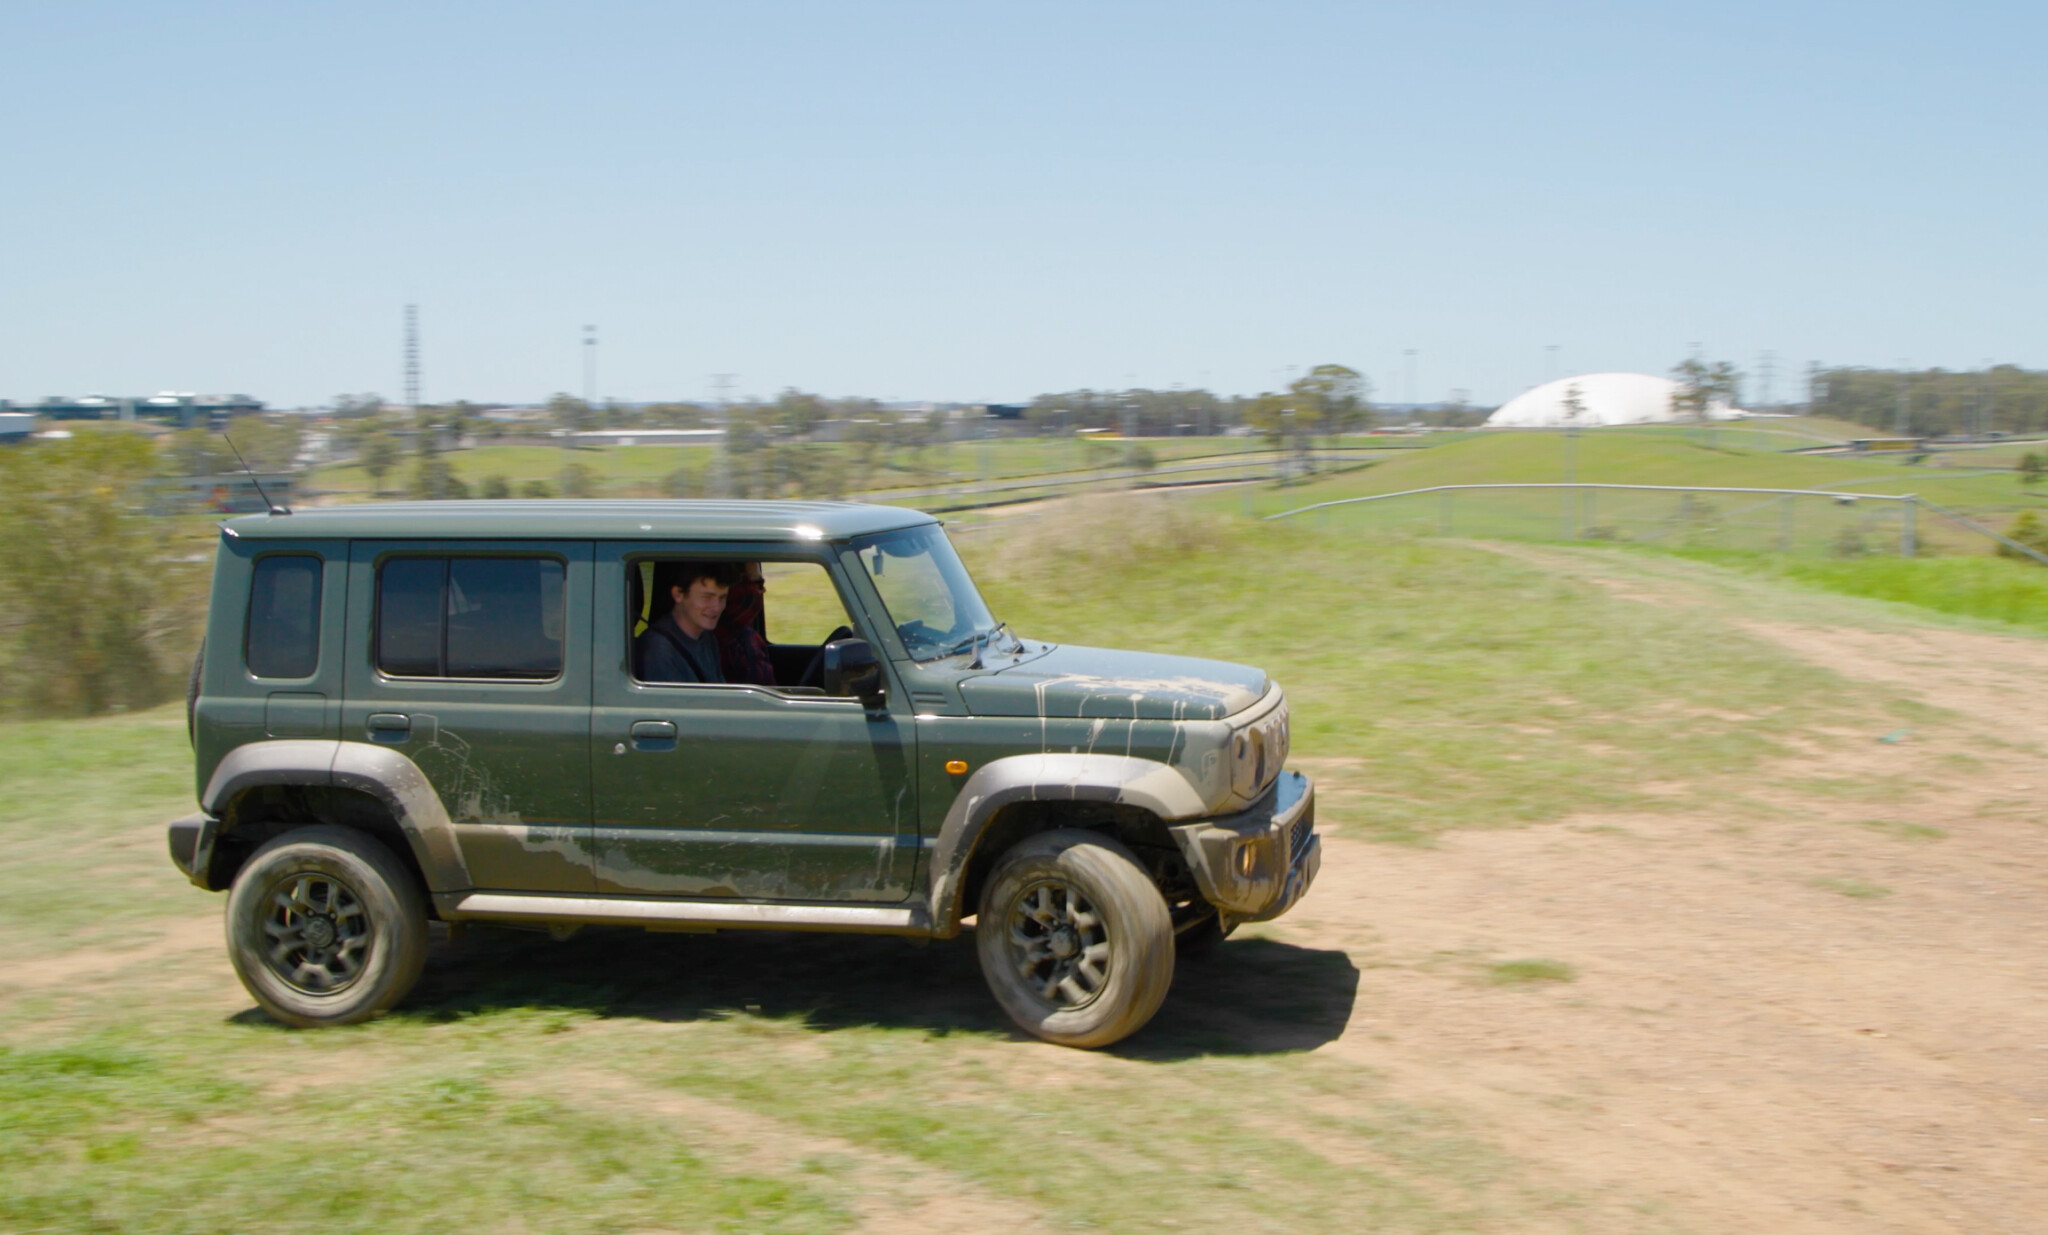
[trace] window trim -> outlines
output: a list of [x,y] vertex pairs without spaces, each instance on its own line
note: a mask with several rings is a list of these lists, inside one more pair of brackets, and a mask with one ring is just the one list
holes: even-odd
[[[319,677],[323,654],[322,643],[326,625],[323,611],[327,597],[326,578],[326,560],[320,553],[307,549],[291,549],[260,554],[251,561],[247,603],[244,608],[244,631],[241,666],[253,681],[274,682],[306,682]],[[313,665],[309,672],[302,675],[290,676],[257,674],[251,666],[249,655],[253,627],[257,576],[264,562],[283,558],[303,558],[315,563],[314,577],[315,591],[312,608],[313,629],[312,634]]]
[[[545,687],[559,684],[565,679],[569,661],[569,559],[559,554],[546,551],[486,552],[402,551],[380,555],[373,564],[371,634],[368,651],[371,671],[384,681],[412,683],[463,683]],[[452,676],[445,672],[448,661],[448,594],[453,562],[459,560],[514,560],[554,562],[562,571],[564,586],[562,602],[563,639],[561,659],[554,673],[547,677],[509,676]],[[396,561],[439,561],[441,568],[437,664],[444,672],[432,675],[391,673],[381,663],[385,595],[383,585],[387,566]]]
[[627,588],[622,600],[626,651],[625,681],[631,688],[658,690],[715,690],[730,689],[757,692],[781,702],[849,704],[859,705],[860,700],[846,696],[788,694],[785,687],[750,683],[661,682],[639,679],[632,649],[637,636],[632,628],[641,619],[630,603],[634,585],[633,580],[645,562],[690,561],[742,563],[755,560],[766,566],[773,564],[809,565],[821,571],[838,599],[846,625],[854,631],[854,638],[868,639],[840,577],[835,574],[830,561],[820,556],[779,546],[783,552],[766,551],[741,553],[726,551],[691,552],[687,550],[631,551],[620,557]]

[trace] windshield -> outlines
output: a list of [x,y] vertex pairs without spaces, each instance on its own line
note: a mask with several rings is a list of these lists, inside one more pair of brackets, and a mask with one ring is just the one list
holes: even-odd
[[912,658],[922,662],[972,650],[979,643],[996,638],[997,626],[940,526],[927,525],[858,539],[853,543]]

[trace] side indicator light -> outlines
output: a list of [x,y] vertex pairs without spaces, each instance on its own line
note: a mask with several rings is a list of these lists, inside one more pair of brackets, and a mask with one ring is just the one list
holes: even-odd
[[954,759],[947,761],[944,766],[947,773],[956,775],[967,773],[969,764],[964,760]]

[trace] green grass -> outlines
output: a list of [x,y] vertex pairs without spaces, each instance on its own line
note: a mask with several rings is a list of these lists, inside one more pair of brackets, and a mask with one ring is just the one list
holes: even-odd
[[[660,492],[663,480],[680,467],[699,477],[720,458],[716,445],[559,446],[485,443],[446,455],[458,476],[473,488],[487,476],[500,475],[516,485],[534,479],[557,485],[560,472],[572,462],[594,470],[601,496],[651,495]],[[1066,438],[1001,438],[992,440],[940,443],[918,450],[896,450],[868,481],[871,489],[920,488],[946,483],[1007,480],[1079,470],[1123,467],[1127,444]],[[1257,438],[1211,437],[1207,438],[1148,438],[1138,442],[1161,466],[1202,459],[1226,460],[1265,454],[1268,444]],[[354,464],[337,464],[314,469],[301,484],[305,489],[358,500],[370,497],[369,476]],[[409,459],[383,477],[386,497],[404,489],[413,466]],[[851,450],[852,446],[827,443],[814,448],[831,454]],[[729,466],[748,466],[743,458]]]
[[1697,429],[1616,429],[1587,430],[1570,439],[1560,432],[1500,432],[1480,434],[1386,460],[1367,470],[1258,494],[1253,513],[1269,514],[1321,501],[1458,484],[1556,483],[1570,479],[1583,483],[1812,489],[1919,495],[1951,507],[1992,514],[2048,505],[2048,489],[2028,494],[2007,474],[1979,476],[1949,474],[1953,469],[1909,467],[1897,461],[1788,454],[1778,450],[1745,448],[1720,439],[1703,441]]
[[1855,878],[1831,878],[1814,879],[1816,886],[1853,899],[1879,899],[1891,896],[1893,890],[1886,886]]
[[1945,830],[1935,827],[1903,821],[1884,819],[1866,819],[1854,821],[1857,826],[1898,839],[1913,841],[1927,841],[1945,839],[1948,834]]
[[1506,986],[1532,986],[1572,982],[1577,976],[1577,970],[1568,963],[1538,958],[1506,961],[1490,964],[1486,970],[1486,978],[1491,984]]
[[1261,665],[1286,686],[1294,711],[1294,748],[1301,757],[1342,761],[1323,790],[1324,818],[1374,835],[1420,839],[1447,827],[1504,825],[1557,818],[1574,810],[1674,808],[1690,804],[1684,794],[1648,794],[1645,784],[1689,783],[1755,767],[1835,708],[1855,707],[1856,690],[1776,648],[1728,631],[1703,641],[1692,617],[1677,609],[1629,602],[1501,554],[1432,539],[1364,537],[1287,523],[1245,524],[1206,517],[1190,504],[1107,503],[1039,521],[1030,536],[1004,543],[963,538],[963,547],[996,615],[1032,637],[1203,655]]
[[1887,601],[2037,632],[2048,632],[2048,568],[2026,560],[1987,556],[1918,558],[1864,557],[1839,560],[1818,560],[1766,554],[1694,551],[1689,555],[1766,577],[1842,594]]

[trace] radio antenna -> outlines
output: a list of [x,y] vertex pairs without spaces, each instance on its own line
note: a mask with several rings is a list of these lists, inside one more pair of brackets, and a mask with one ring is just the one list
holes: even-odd
[[292,513],[289,509],[272,503],[261,485],[260,480],[234,444],[227,431],[223,427],[221,434],[250,478],[264,504],[268,515],[288,515]]

